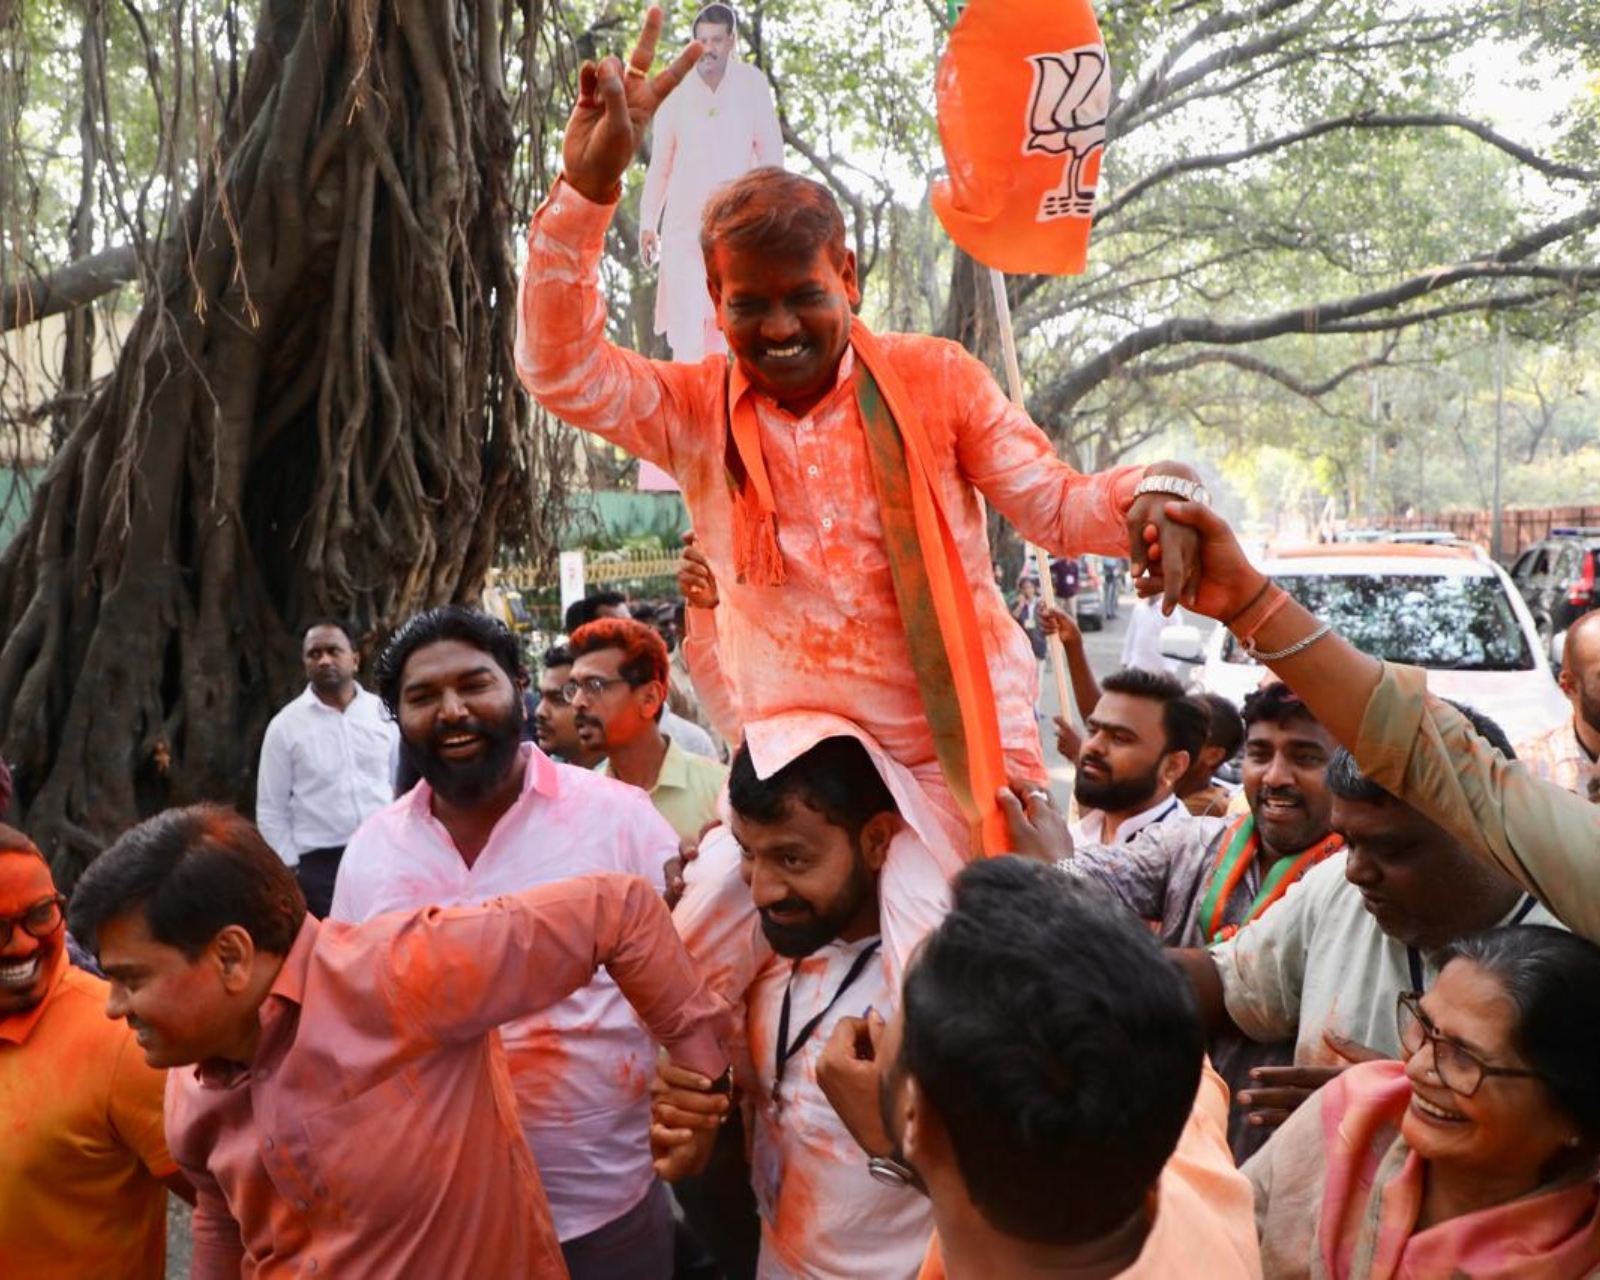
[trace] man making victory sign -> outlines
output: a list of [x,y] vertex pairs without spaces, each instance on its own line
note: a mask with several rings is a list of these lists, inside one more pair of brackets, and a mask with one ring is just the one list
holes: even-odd
[[858,724],[917,777],[939,808],[958,848],[974,851],[980,827],[991,851],[1004,844],[993,798],[1008,776],[1042,783],[1046,776],[1032,710],[1038,673],[1031,652],[994,583],[982,504],[986,498],[1027,538],[1058,554],[1132,554],[1137,571],[1145,566],[1145,525],[1159,530],[1168,601],[1190,585],[1195,535],[1168,522],[1161,505],[1173,495],[1204,496],[1191,469],[1174,462],[1081,475],[1056,458],[1046,435],[1004,397],[985,367],[954,343],[916,335],[872,334],[852,313],[861,295],[837,202],[816,182],[771,168],[753,170],[712,194],[700,230],[708,289],[731,354],[690,366],[655,362],[606,342],[597,264],[626,170],[655,111],[696,62],[697,42],[657,75],[650,74],[662,18],[654,8],[626,65],[613,56],[584,67],[563,147],[563,173],[534,217],[520,302],[517,357],[522,380],[548,411],[668,470],[683,491],[697,537],[721,586],[720,655],[740,704],[758,771],[765,773],[759,722],[797,709],[833,712]]

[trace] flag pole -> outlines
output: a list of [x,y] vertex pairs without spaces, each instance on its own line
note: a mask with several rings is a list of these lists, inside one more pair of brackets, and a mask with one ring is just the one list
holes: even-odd
[[[1025,410],[1022,381],[1004,273],[991,266],[988,271],[992,288],[1010,399],[1016,406]],[[1050,634],[1047,642],[1061,713],[1069,724],[1077,718],[1069,693],[1064,646],[1058,634]],[[1033,559],[1040,582],[1040,596],[1044,603],[1054,608],[1057,604],[1051,575],[1048,555],[1042,547],[1029,543],[1026,552]]]

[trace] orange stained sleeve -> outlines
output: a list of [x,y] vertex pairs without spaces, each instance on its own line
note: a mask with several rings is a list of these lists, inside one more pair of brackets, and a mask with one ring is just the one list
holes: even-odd
[[715,1005],[680,942],[670,913],[656,890],[642,877],[608,873],[561,880],[473,907],[448,908],[389,918],[397,924],[386,946],[385,979],[396,1009],[429,1037],[440,1043],[468,1041],[516,1018],[538,1012],[589,983],[598,967],[605,967],[653,1035],[681,1065],[715,1078],[728,1064],[714,1031]]

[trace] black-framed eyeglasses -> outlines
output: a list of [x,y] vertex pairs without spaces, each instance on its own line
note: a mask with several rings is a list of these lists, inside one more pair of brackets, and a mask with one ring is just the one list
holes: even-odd
[[566,702],[571,703],[580,690],[591,697],[598,697],[611,686],[631,683],[622,677],[609,678],[597,676],[591,676],[578,680],[570,680],[562,686],[561,692]]
[[1397,1030],[1400,1043],[1407,1059],[1421,1051],[1424,1044],[1432,1044],[1435,1074],[1445,1087],[1461,1097],[1471,1097],[1476,1093],[1485,1077],[1542,1078],[1541,1073],[1528,1069],[1503,1067],[1487,1064],[1466,1048],[1440,1034],[1420,1006],[1420,993],[1406,992],[1399,995],[1397,1003]]
[[20,926],[25,933],[37,939],[45,938],[61,925],[63,917],[62,912],[66,899],[63,895],[56,894],[30,907],[18,916],[0,917],[0,949],[9,944],[16,927]]

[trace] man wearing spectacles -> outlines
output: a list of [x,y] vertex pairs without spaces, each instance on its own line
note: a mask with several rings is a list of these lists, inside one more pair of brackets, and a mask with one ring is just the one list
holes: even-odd
[[598,770],[644,791],[681,840],[694,842],[707,824],[717,819],[717,801],[729,771],[716,761],[689,754],[660,728],[669,685],[669,658],[663,641],[653,629],[634,620],[600,619],[579,628],[569,639],[575,662],[563,691],[574,710],[574,722],[580,743],[587,749],[603,751],[606,758]]
[[[414,763],[423,779],[412,792],[368,820],[349,842],[335,892],[332,918],[360,922],[383,913],[439,905],[469,905],[592,872],[625,872],[664,888],[666,863],[678,856],[679,841],[639,791],[592,772],[553,761],[534,744],[522,742],[524,670],[516,638],[503,624],[480,613],[447,606],[415,616],[398,629],[377,665],[378,692],[400,723],[403,759]],[[669,1273],[674,1223],[665,1190],[654,1179],[648,1147],[648,1082],[656,1057],[650,1037],[611,978],[600,973],[589,985],[535,1015],[500,1027],[525,1135],[536,1159],[567,1268],[574,1278],[663,1278]]]
[[567,647],[558,645],[550,647],[543,655],[537,689],[537,698],[531,709],[534,742],[555,761],[589,769],[604,760],[604,752],[584,746],[577,733],[574,710],[564,689],[571,676],[573,655]]
[[193,1198],[167,1150],[163,1132],[164,1073],[147,1066],[127,1025],[106,1019],[107,983],[67,963],[63,903],[44,858],[23,834],[0,825],[0,1114],[7,1126],[0,1147],[0,1259],[10,1275],[112,1276],[159,1280],[165,1273],[167,1187]]

